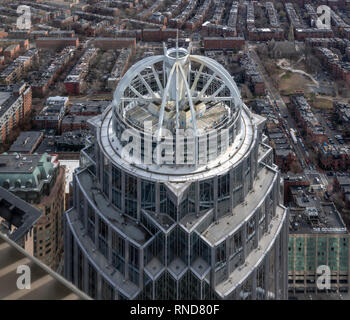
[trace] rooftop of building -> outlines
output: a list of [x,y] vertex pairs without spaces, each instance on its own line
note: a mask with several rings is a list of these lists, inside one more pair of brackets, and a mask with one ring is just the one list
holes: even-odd
[[102,113],[106,107],[110,104],[110,101],[95,101],[91,100],[93,101],[73,101],[69,108],[69,113]]
[[15,141],[11,146],[9,150],[10,153],[15,152],[24,153],[28,153],[33,151],[33,149],[43,136],[43,132],[33,131],[22,131]]
[[315,194],[310,192],[310,187],[305,187],[298,186],[294,187],[290,187],[290,191],[294,199],[294,205],[290,205],[290,234],[309,234],[322,233],[326,234],[331,233],[339,234],[348,232],[340,214],[332,202],[325,202]]
[[37,153],[49,153],[74,152],[80,152],[80,150],[86,146],[86,138],[91,135],[91,132],[87,130],[74,130],[67,132],[63,132],[61,136],[46,136],[36,150]]
[[12,241],[17,241],[23,238],[31,229],[41,216],[41,212],[30,205],[26,202],[22,200],[14,195],[9,191],[1,187],[0,188],[0,232],[5,233]]
[[0,186],[10,190],[9,191],[39,189],[44,181],[50,181],[54,173],[55,168],[57,167],[56,158],[45,153],[41,155],[35,154],[30,154],[22,155],[18,153],[12,154],[0,154]]

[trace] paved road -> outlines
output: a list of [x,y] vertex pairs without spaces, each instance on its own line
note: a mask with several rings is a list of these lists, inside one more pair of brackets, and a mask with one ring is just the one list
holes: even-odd
[[[271,79],[267,73],[260,59],[254,49],[248,44],[249,52],[251,57],[255,62],[262,77],[265,83],[265,86],[267,90],[267,94],[273,106],[274,106],[274,101],[280,110],[280,114],[285,118],[280,120],[285,124],[284,129],[289,137],[289,129],[292,128],[297,131],[297,127],[295,122],[289,113],[288,109],[279,92],[274,86]],[[298,138],[298,143],[296,146],[293,142],[293,147],[297,157],[302,165],[304,165],[307,163],[305,161],[308,157],[304,150],[300,144]]]

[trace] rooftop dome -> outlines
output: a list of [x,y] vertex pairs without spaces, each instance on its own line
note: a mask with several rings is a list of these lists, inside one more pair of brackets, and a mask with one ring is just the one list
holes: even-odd
[[148,57],[140,61],[131,67],[121,80],[114,94],[113,102],[115,131],[118,132],[119,125],[125,128],[130,126],[143,132],[145,121],[152,121],[152,132],[162,136],[162,129],[169,129],[173,134],[179,129],[185,129],[192,128],[196,136],[212,130],[222,128],[237,119],[242,103],[239,91],[230,74],[216,61],[207,57],[191,55],[190,50],[183,48],[174,48],[168,49],[164,48],[164,55]]
[[[179,47],[168,49],[164,46],[164,54],[145,58],[130,67],[119,83],[115,91],[112,104],[104,112],[98,127],[100,144],[107,157],[124,168],[141,169],[146,176],[157,173],[157,177],[166,179],[168,175],[174,176],[206,172],[210,175],[215,175],[215,168],[224,165],[228,167],[239,162],[253,145],[255,131],[256,120],[242,101],[239,91],[233,79],[223,66],[211,58],[191,54],[191,50]],[[174,173],[173,168],[179,168],[183,169]]]

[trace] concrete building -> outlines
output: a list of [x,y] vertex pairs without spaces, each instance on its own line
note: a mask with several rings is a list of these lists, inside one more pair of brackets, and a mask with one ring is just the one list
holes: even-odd
[[33,236],[26,239],[24,248],[28,252],[53,269],[57,269],[61,260],[63,251],[62,213],[64,209],[64,203],[65,181],[64,169],[59,166],[56,156],[50,156],[47,154],[38,155],[2,154],[0,157],[0,185],[15,195],[38,209],[42,215],[38,221],[34,226],[33,232]]
[[[81,167],[75,171],[73,182],[73,207],[65,213],[65,276],[94,299],[287,299],[287,267],[288,211],[281,203],[282,193],[278,168],[272,162],[272,151],[262,133],[264,118],[250,112],[241,99],[239,90],[228,72],[217,62],[210,58],[191,54],[184,48],[164,49],[164,55],[150,56],[133,65],[121,80],[114,94],[113,103],[100,115],[88,121],[94,130],[94,142],[81,152]],[[122,136],[126,128],[133,133],[132,140],[141,144],[126,152],[122,151],[126,142]],[[178,133],[185,129],[189,132],[185,139],[165,139],[165,132]],[[164,152],[171,149],[177,153]]]
[[291,220],[288,249],[288,265],[289,283],[288,285],[290,294],[301,293],[320,293],[326,291],[319,289],[316,282],[319,276],[317,272],[319,266],[329,266],[331,273],[331,292],[349,292],[349,259],[350,249],[349,242],[350,236],[340,215],[332,202],[326,202],[322,201],[313,194],[309,194],[310,187],[290,187],[294,205],[290,208],[290,222]]

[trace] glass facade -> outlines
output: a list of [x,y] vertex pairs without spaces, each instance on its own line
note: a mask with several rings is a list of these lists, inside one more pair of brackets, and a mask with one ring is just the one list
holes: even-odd
[[117,208],[121,210],[121,199],[122,195],[121,194],[122,188],[121,171],[117,168],[114,166],[112,166],[112,202]]
[[[244,260],[255,249],[267,230],[267,221],[272,219],[275,213],[274,206],[274,188],[269,188],[261,205],[254,210],[250,217],[242,226],[220,243],[212,246],[203,239],[202,231],[211,224],[210,215],[200,228],[190,233],[179,223],[190,214],[198,213],[205,214],[209,210],[217,208],[217,218],[226,217],[237,205],[241,204],[249,188],[250,160],[247,159],[228,172],[215,178],[205,180],[190,184],[185,195],[177,207],[173,197],[165,184],[138,178],[121,170],[113,165],[106,166],[111,169],[111,176],[104,170],[111,182],[111,194],[104,192],[106,200],[110,199],[113,206],[120,211],[123,207],[123,193],[124,197],[125,215],[133,219],[138,219],[138,201],[141,201],[140,206],[139,226],[143,228],[150,238],[145,245],[135,245],[106,221],[98,216],[91,204],[87,201],[87,235],[97,246],[100,253],[122,277],[127,277],[128,281],[139,287],[143,281],[144,289],[137,297],[144,299],[175,299],[218,298],[208,283],[208,277],[202,280],[194,273],[188,269],[180,280],[176,280],[171,273],[166,272],[155,279],[144,273],[143,268],[151,264],[157,263],[166,268],[176,259],[180,259],[187,269],[200,261],[208,268],[213,268],[215,275],[215,286],[226,280],[231,273],[244,264]],[[274,299],[276,295],[275,288],[276,276],[280,277],[278,282],[284,282],[281,273],[275,273],[274,253],[270,253],[268,270],[263,261],[256,271],[256,282],[250,277],[241,289],[229,295],[241,299]],[[110,287],[107,282],[103,282],[102,298],[107,299],[113,297],[127,297],[119,292],[118,288]],[[309,247],[306,267],[305,261],[298,260],[297,269],[313,268],[312,251]],[[84,194],[80,191],[78,205],[79,220],[84,224]],[[347,241],[340,244],[334,244],[329,252],[329,257],[333,251],[346,250]],[[84,266],[80,262],[77,282],[82,287]],[[169,217],[167,225],[169,229],[167,235],[162,231],[164,227],[164,216]],[[305,252],[301,238],[296,247],[297,252]],[[94,295],[96,290],[89,283],[89,292]],[[93,278],[95,270],[89,266],[88,272]],[[291,263],[291,251],[295,249],[289,248],[289,268]],[[322,239],[318,239],[319,247],[324,246]],[[334,268],[340,265],[334,258]],[[283,290],[279,290],[278,296],[283,296]],[[281,265],[282,254],[278,258]],[[323,261],[320,253],[319,262]],[[82,251],[78,253],[81,259]],[[164,288],[168,288],[166,293]]]
[[[129,162],[129,158],[122,159],[119,148],[127,143],[118,139],[129,125],[140,125],[132,119],[122,120],[117,109],[107,109],[102,118],[101,131],[96,130],[95,156],[89,160],[94,170],[86,168],[75,174],[74,184],[75,196],[74,207],[66,213],[67,230],[73,237],[73,243],[78,250],[71,249],[65,259],[78,258],[78,271],[74,279],[91,297],[101,299],[273,299],[285,297],[284,278],[280,271],[284,262],[283,243],[278,235],[284,228],[287,214],[276,198],[280,185],[279,174],[275,167],[269,167],[258,161],[258,149],[261,144],[261,120],[257,121],[245,105],[236,108],[236,101],[222,101],[223,116],[213,127],[198,138],[199,160],[207,158],[210,162],[208,166],[196,165],[147,166]],[[347,250],[349,243],[345,242],[332,243],[327,256],[332,257],[333,267],[347,267],[346,262],[335,259],[338,252]],[[207,74],[197,78],[199,85],[205,86],[211,76]],[[221,87],[215,82],[208,84],[207,92],[215,92]],[[147,135],[145,132],[141,139],[141,149],[144,154]],[[135,92],[129,88],[124,90],[130,99],[136,98]],[[147,87],[143,84],[138,87],[141,94],[147,94]],[[126,112],[129,101],[123,100],[120,107]],[[184,151],[186,161],[191,160],[186,145]],[[232,109],[233,114],[225,115],[227,108]],[[157,82],[152,80],[149,84],[157,88]],[[226,134],[217,136],[212,132],[222,132]],[[207,104],[208,110],[217,106]],[[77,268],[73,265],[64,272]],[[318,238],[319,249],[323,242]],[[307,265],[313,265],[310,257]],[[220,94],[231,94],[226,90]],[[236,274],[244,280],[240,282]],[[113,136],[109,139],[110,129]]]
[[130,217],[137,218],[137,179],[133,176],[126,174],[125,175],[125,214],[129,215]]

